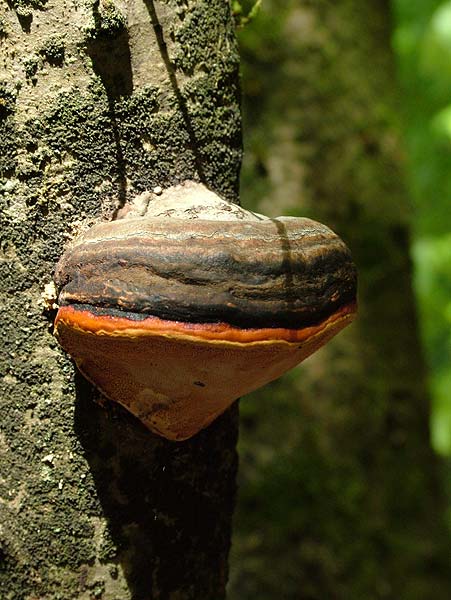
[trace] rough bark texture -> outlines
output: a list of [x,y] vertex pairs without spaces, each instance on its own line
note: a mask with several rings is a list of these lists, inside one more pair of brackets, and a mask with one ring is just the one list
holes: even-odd
[[409,253],[408,219],[410,210],[403,181],[403,157],[396,126],[397,94],[391,48],[388,2],[349,0],[275,0],[268,2],[255,25],[264,36],[261,45],[251,32],[244,38],[246,123],[249,128],[245,153],[242,196],[247,206],[274,215],[289,211],[321,220],[337,231],[350,246],[360,273],[360,315],[354,324],[292,374],[241,403],[240,491],[231,566],[230,600],[316,599],[360,600],[364,599],[447,600],[450,588],[448,535],[436,461],[429,445],[428,410],[424,365],[418,340]]
[[63,0],[12,0],[0,8],[0,79],[1,325],[2,339],[1,380],[2,408],[0,502],[0,596],[6,600],[102,598],[106,600],[193,599],[215,600],[224,597],[231,518],[235,488],[237,412],[235,408],[193,439],[177,445],[157,438],[119,407],[102,408],[93,402],[96,392],[79,376],[52,336],[52,315],[45,312],[39,298],[69,237],[99,217],[111,218],[121,205],[144,190],[197,178],[228,200],[236,201],[241,150],[237,79],[238,58],[228,3],[221,0],[151,0],[67,2]]

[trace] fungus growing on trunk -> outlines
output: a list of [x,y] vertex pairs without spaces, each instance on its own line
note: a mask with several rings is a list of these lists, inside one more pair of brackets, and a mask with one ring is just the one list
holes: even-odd
[[55,331],[60,344],[72,356],[81,372],[109,398],[123,405],[153,431],[169,439],[178,440],[189,438],[210,423],[239,397],[271,381],[300,362],[329,340],[352,320],[356,311],[356,272],[348,248],[330,229],[309,219],[286,217],[271,219],[226,202],[199,184],[187,183],[150,198],[145,208],[131,208],[121,219],[96,225],[74,241],[58,263],[54,279],[60,291]]

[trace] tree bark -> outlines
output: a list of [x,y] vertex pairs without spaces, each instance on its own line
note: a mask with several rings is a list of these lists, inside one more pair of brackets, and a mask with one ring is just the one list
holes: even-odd
[[383,1],[269,0],[251,32],[243,35],[245,126],[247,130],[242,195],[252,208],[275,215],[288,212],[313,217],[330,225],[349,244],[360,273],[360,310],[357,322],[294,372],[241,403],[240,488],[231,566],[230,600],[317,599],[444,599],[450,597],[449,548],[444,499],[439,484],[438,464],[429,445],[429,411],[424,364],[418,337],[409,252],[409,204],[403,179],[403,155],[397,127],[399,95],[390,44],[389,4]]
[[51,335],[53,314],[45,311],[40,296],[68,239],[98,218],[111,219],[120,206],[143,191],[194,178],[229,200],[237,201],[241,149],[237,51],[229,5],[222,0],[142,0],[69,3],[58,0],[12,0],[0,10],[0,94],[1,310],[3,350],[1,362],[2,413],[0,501],[0,596],[6,600],[101,598],[106,600],[193,599],[217,600],[225,596],[231,518],[235,492],[237,416],[236,406],[190,441],[175,444],[156,437],[118,406],[100,406],[92,400],[100,395],[79,375]]

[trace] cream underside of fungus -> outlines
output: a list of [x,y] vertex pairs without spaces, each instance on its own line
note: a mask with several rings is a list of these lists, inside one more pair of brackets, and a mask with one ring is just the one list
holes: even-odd
[[238,398],[276,378],[314,352],[351,321],[355,313],[355,270],[346,246],[329,228],[307,219],[287,218],[270,219],[228,203],[198,183],[187,182],[158,194],[145,193],[119,212],[119,220],[97,225],[75,240],[59,262],[55,276],[60,292],[55,331],[61,345],[74,359],[82,373],[109,398],[123,405],[153,431],[171,440],[182,440],[190,437],[206,426]]

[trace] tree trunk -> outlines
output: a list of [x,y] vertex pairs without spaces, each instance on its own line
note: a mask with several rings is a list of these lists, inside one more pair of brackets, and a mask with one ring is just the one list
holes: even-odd
[[166,187],[191,178],[202,182],[228,200],[237,201],[241,148],[237,77],[238,58],[229,6],[224,0],[98,1],[83,3],[37,0],[13,0],[1,7],[0,135],[1,267],[2,397],[0,540],[0,596],[6,600],[101,598],[106,600],[193,599],[217,600],[224,597],[231,521],[235,493],[237,413],[235,406],[206,430],[187,442],[173,443],[156,437],[118,406],[101,407],[92,400],[100,395],[79,375],[51,335],[53,314],[45,310],[40,296],[68,239],[100,217],[109,220],[128,199],[157,186]]
[[248,129],[242,192],[245,202],[261,212],[303,214],[325,222],[344,238],[354,255],[360,273],[360,309],[357,321],[296,371],[241,403],[240,491],[231,566],[230,600],[369,599],[437,600],[449,598],[450,578],[447,560],[449,553],[443,496],[439,486],[437,463],[429,444],[429,413],[424,364],[418,337],[409,252],[409,205],[403,180],[403,157],[397,129],[398,93],[390,44],[389,4],[381,1],[271,0],[252,26],[257,33],[243,33],[245,116]]

